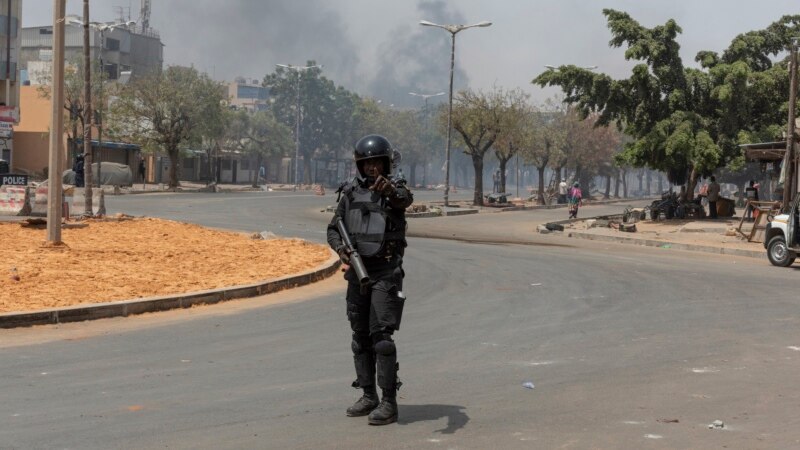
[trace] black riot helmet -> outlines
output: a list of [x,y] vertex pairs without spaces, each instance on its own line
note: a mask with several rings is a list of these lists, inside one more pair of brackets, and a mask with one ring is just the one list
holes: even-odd
[[389,175],[391,172],[394,152],[390,143],[385,137],[376,134],[373,134],[362,137],[355,145],[354,150],[354,159],[361,177],[365,177],[363,169],[363,162],[368,159],[377,158],[384,158],[384,175]]

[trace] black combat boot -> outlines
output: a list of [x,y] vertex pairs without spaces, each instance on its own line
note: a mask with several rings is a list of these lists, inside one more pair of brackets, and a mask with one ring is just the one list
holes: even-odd
[[370,414],[379,404],[379,400],[377,392],[374,386],[363,387],[364,392],[361,398],[360,398],[350,407],[346,411],[347,416],[352,417],[358,417]]
[[394,391],[383,390],[382,400],[378,406],[369,414],[368,421],[369,425],[386,425],[396,422],[398,417],[398,408]]

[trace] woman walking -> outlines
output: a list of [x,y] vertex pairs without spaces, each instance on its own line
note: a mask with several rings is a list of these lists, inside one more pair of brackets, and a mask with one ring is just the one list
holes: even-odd
[[577,218],[578,210],[582,203],[582,192],[578,182],[575,182],[569,192],[569,219]]

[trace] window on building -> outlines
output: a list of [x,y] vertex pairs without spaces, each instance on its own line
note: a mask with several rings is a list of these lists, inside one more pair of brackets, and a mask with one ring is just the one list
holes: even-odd
[[105,48],[106,50],[115,51],[119,51],[120,49],[120,40],[111,38],[106,38],[105,41]]
[[42,35],[51,35],[53,34],[53,30],[48,28],[40,28],[39,30],[39,34]]
[[231,170],[231,160],[229,159],[223,159],[221,162],[221,166],[222,170]]
[[246,159],[242,160],[240,160],[239,165],[240,170],[250,170],[250,161]]

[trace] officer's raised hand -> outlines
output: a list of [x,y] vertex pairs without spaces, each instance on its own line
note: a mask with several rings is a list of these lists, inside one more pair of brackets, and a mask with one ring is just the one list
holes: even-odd
[[395,186],[386,178],[382,175],[379,175],[376,180],[374,184],[369,188],[372,190],[381,193],[383,196],[390,197],[396,190]]

